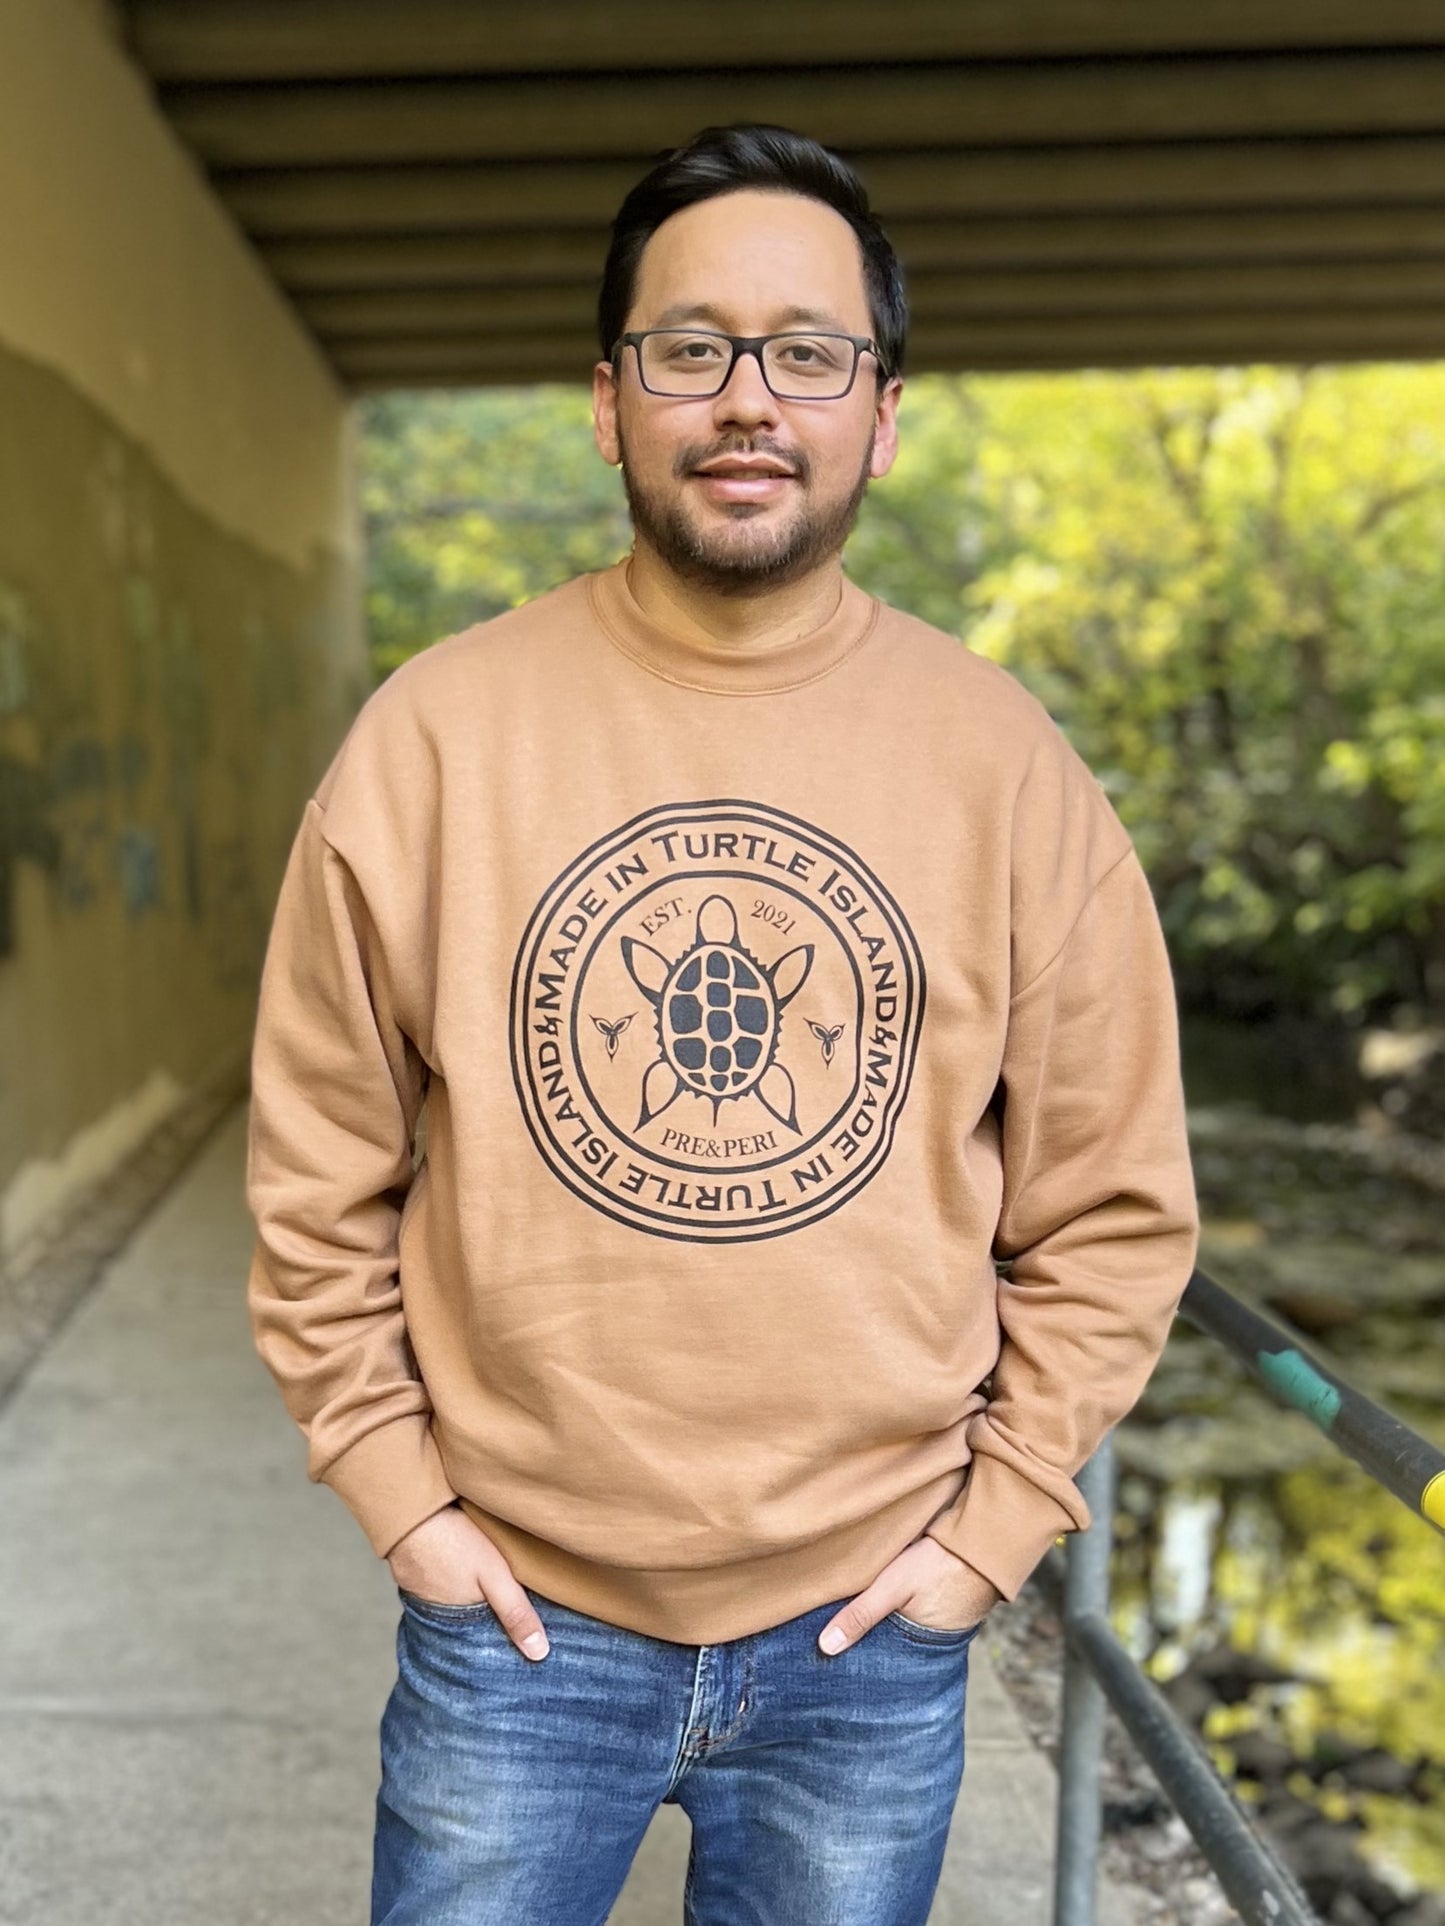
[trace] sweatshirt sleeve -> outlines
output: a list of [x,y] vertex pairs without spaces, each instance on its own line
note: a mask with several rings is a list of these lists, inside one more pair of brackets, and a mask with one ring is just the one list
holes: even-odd
[[380,1558],[416,1525],[454,1500],[430,1426],[431,1403],[408,1342],[400,1287],[398,1241],[404,1202],[413,1174],[413,1142],[426,1087],[426,1065],[395,1014],[386,961],[355,875],[324,833],[324,811],[314,796],[306,807],[284,874],[262,973],[252,1053],[246,1191],[257,1232],[246,1290],[255,1345],[308,1443],[307,1477],[328,1484],[349,1507]]
[[1010,1266],[996,1283],[1001,1340],[989,1404],[970,1420],[966,1433],[973,1455],[964,1489],[926,1532],[989,1578],[1004,1597],[1012,1600],[1059,1533],[1088,1528],[1091,1513],[1072,1477],[1139,1398],[1162,1351],[1196,1258],[1199,1220],[1186,1129],[1173,976],[1147,877],[1131,844],[1094,884],[1057,954],[1012,997],[1001,1074],[1003,1193],[993,1254]]

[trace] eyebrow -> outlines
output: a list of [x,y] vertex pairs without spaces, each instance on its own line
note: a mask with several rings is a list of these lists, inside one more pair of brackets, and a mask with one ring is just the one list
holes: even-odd
[[[706,322],[723,332],[729,332],[722,311],[712,303],[677,303],[665,309],[652,326],[667,327],[686,322]],[[780,326],[798,325],[822,328],[842,333],[849,332],[835,316],[823,310],[798,306],[791,306],[781,311]]]

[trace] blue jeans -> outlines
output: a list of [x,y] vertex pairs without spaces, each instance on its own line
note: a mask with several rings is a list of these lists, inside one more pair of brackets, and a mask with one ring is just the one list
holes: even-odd
[[680,1804],[693,1823],[682,1910],[685,1926],[924,1926],[939,1879],[947,1835],[962,1779],[969,1648],[979,1626],[943,1631],[891,1613],[836,1657],[820,1651],[816,1637],[844,1597],[754,1634],[704,1646],[660,1640],[586,1615],[527,1589],[552,1647],[541,1662],[522,1656],[487,1604],[441,1605],[401,1592],[397,1678],[383,1715],[370,1926],[602,1926],[659,1804]]

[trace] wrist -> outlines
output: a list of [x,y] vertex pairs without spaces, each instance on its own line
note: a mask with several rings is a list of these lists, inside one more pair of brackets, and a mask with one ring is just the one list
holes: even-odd
[[991,1579],[959,1554],[948,1547],[940,1545],[940,1549],[944,1550],[950,1558],[980,1584],[988,1588],[997,1600],[1003,1596]]
[[409,1529],[387,1554],[388,1564],[399,1555],[403,1555],[421,1533],[431,1526],[434,1520],[460,1508],[460,1501],[454,1498]]

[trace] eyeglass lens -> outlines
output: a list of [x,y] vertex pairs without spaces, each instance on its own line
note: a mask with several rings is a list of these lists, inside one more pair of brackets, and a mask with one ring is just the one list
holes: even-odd
[[[849,337],[822,333],[788,333],[770,337],[762,346],[761,357],[768,385],[779,398],[835,398],[846,391],[852,378],[857,351]],[[724,384],[733,350],[727,336],[702,331],[666,330],[649,332],[640,343],[641,370],[645,385],[654,392],[677,396],[704,396],[717,393]]]

